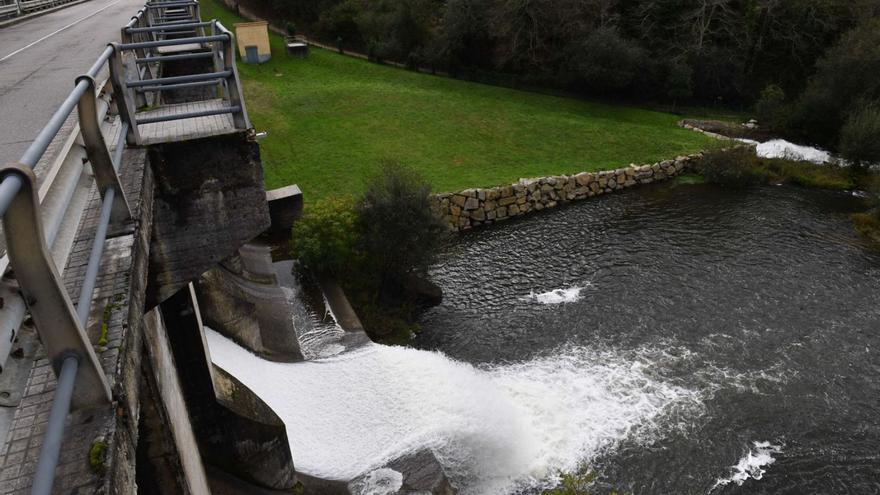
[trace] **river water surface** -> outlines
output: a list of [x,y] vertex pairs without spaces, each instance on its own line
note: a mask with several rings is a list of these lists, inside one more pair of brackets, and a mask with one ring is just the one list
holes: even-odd
[[423,331],[412,343],[419,349],[440,351],[454,360],[470,363],[493,378],[525,413],[530,432],[522,443],[537,442],[546,469],[569,469],[578,464],[589,466],[598,476],[596,491],[618,490],[637,493],[880,493],[880,256],[862,244],[846,216],[860,207],[851,195],[775,186],[735,192],[706,185],[666,185],[604,197],[460,236],[432,272],[432,277],[445,291],[445,301],[422,316]]

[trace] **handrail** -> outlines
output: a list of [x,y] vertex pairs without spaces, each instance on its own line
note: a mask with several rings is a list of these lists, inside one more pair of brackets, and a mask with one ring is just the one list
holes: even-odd
[[[231,114],[235,129],[250,129],[237,71],[234,35],[217,20],[201,22],[198,1],[171,0],[166,2],[148,2],[121,30],[122,43],[110,43],[86,73],[76,79],[75,86],[17,162],[0,168],[0,215],[3,219],[9,262],[15,272],[21,295],[6,303],[6,322],[13,321],[15,330],[21,326],[27,305],[58,382],[34,478],[33,493],[39,495],[51,493],[67,415],[71,407],[83,408],[109,404],[111,394],[106,377],[84,330],[87,324],[110,224],[129,221],[133,218],[118,175],[126,144],[141,144],[138,126],[173,120]],[[74,109],[78,110],[80,133],[102,203],[99,217],[77,303],[73,304],[47,246],[56,236],[60,222],[52,216],[46,231],[43,227],[34,169]],[[221,107],[179,113],[138,115],[136,111],[150,101],[148,94],[176,89],[220,85],[218,92],[225,102]],[[120,133],[112,155],[102,134],[101,123],[109,104],[98,100],[95,79],[108,64],[113,97],[120,120]],[[203,58],[213,60],[212,72],[157,78],[154,73],[162,62]],[[198,44],[198,50],[170,55],[163,54],[158,48]],[[209,35],[172,39],[160,39],[166,35],[179,35],[191,29],[204,34],[206,26],[212,28]],[[70,209],[70,191],[58,211]],[[165,23],[170,16],[181,19]]]
[[77,0],[19,0],[7,5],[0,5],[0,16],[8,16],[9,14],[13,14],[13,16],[18,16],[46,8],[58,6],[76,1]]
[[[55,396],[34,478],[32,493],[47,494],[51,492],[66,417],[71,407],[84,408],[110,403],[111,395],[107,379],[84,329],[87,323],[108,227],[111,221],[128,221],[131,215],[116,172],[122,158],[120,145],[111,157],[103,137],[97,104],[95,78],[107,64],[114,52],[113,48],[108,46],[84,75],[79,77],[72,92],[68,95],[18,161],[0,169],[0,215],[3,219],[10,264],[15,271],[23,299],[29,309],[38,333],[58,379]],[[101,215],[76,310],[63,283],[50,253],[42,224],[36,181],[33,170],[76,106],[82,137],[103,201]],[[56,227],[49,227],[48,236],[54,238]]]

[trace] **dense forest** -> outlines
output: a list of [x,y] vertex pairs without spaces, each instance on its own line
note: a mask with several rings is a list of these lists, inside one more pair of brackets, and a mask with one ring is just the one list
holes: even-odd
[[299,31],[336,46],[365,53],[375,60],[386,60],[447,72],[454,76],[567,91],[589,96],[676,105],[695,104],[755,110],[762,122],[796,138],[837,149],[848,139],[840,134],[847,125],[860,120],[862,134],[879,130],[880,72],[880,0],[247,0],[246,5],[284,20]]

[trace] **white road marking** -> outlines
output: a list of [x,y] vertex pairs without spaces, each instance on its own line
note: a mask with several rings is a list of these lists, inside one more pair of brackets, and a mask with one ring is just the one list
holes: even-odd
[[122,0],[115,0],[110,3],[91,13],[47,35],[5,56],[0,59],[0,63],[27,49],[61,32],[99,13],[115,4],[120,2]]

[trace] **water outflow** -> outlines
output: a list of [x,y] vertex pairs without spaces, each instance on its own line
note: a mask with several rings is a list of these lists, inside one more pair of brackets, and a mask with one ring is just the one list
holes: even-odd
[[595,351],[585,347],[567,347],[551,355],[524,362],[480,368],[450,359],[441,353],[373,344],[359,350],[328,358],[293,364],[264,361],[211,329],[205,329],[212,360],[260,395],[286,423],[294,461],[299,471],[316,476],[337,479],[352,479],[410,451],[426,447],[433,450],[453,482],[466,494],[497,494],[552,485],[560,471],[572,471],[599,455],[607,453],[621,441],[650,443],[664,428],[673,427],[666,417],[700,405],[695,392],[657,380],[644,363],[621,357],[610,351]]

